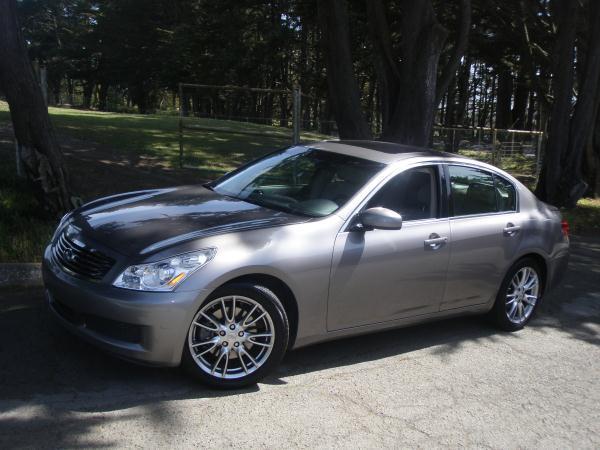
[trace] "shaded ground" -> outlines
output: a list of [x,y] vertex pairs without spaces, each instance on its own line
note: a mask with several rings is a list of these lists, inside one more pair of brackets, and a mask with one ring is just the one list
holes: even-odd
[[275,374],[254,388],[236,392],[212,391],[198,385],[176,370],[138,367],[110,357],[72,337],[54,324],[44,306],[41,289],[0,293],[0,448],[29,447],[102,447],[110,445],[156,447],[228,446],[263,447],[406,447],[457,446],[507,448],[524,447],[599,448],[600,435],[600,236],[573,239],[573,257],[563,284],[549,295],[531,326],[517,333],[500,333],[478,318],[463,318],[314,346],[290,353]]

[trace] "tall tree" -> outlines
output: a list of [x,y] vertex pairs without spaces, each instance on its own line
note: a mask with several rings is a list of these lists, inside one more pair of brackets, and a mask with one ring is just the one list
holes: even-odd
[[329,91],[329,98],[332,104],[338,127],[340,137],[348,139],[367,139],[371,137],[371,132],[362,110],[358,86],[353,69],[353,62],[350,44],[350,38],[348,12],[348,6],[346,0],[324,0],[318,2],[318,14],[324,43],[327,65],[327,80]]
[[[580,4],[569,0],[557,0],[555,13],[558,21],[554,67],[554,97],[544,163],[536,190],[536,194],[545,201],[562,206],[573,207],[586,191],[588,185],[583,181],[582,164],[584,152],[591,138],[599,94],[600,68],[600,27],[600,5],[596,2],[588,2],[589,14],[587,14],[589,33],[586,52],[581,51],[586,46],[581,42],[576,46],[576,25]],[[575,80],[575,59],[576,49],[580,52],[578,70],[580,70],[577,100],[573,107],[573,92]]]
[[29,59],[17,17],[16,0],[0,0],[0,87],[5,94],[9,104],[15,136],[22,147],[22,158],[29,179],[35,187],[41,201],[55,216],[71,209],[71,200],[67,179],[67,175],[61,151],[53,131],[41,91],[36,81],[31,63]]

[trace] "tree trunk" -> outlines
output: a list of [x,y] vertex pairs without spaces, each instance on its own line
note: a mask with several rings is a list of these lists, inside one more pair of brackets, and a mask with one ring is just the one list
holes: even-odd
[[34,186],[38,197],[44,206],[57,217],[71,209],[72,205],[62,153],[53,131],[41,91],[35,79],[17,17],[16,0],[0,0],[0,85],[8,100],[15,136],[22,147],[22,159],[29,179]]
[[561,206],[573,207],[586,190],[586,183],[582,180],[581,166],[584,149],[589,140],[594,117],[600,76],[600,46],[596,45],[600,37],[600,8],[596,2],[590,2],[590,32],[588,50],[585,60],[585,66],[574,112],[571,119],[571,107],[574,78],[574,65],[577,16],[579,3],[568,0],[563,0],[557,4],[558,27],[554,66],[554,97],[544,163],[536,189],[536,193],[542,200]]
[[514,95],[514,107],[512,110],[512,123],[510,124],[510,128],[517,129],[524,129],[526,122],[527,101],[529,96],[529,89],[524,71],[522,70],[517,77]]
[[[402,59],[395,69],[389,69],[385,72],[398,73],[397,97],[389,96],[393,101],[393,112],[387,125],[384,121],[383,138],[389,140],[416,146],[429,146],[431,137],[436,99],[437,71],[440,55],[448,32],[437,22],[431,1],[415,2],[411,0],[405,0],[402,21],[403,38],[401,47]],[[383,27],[376,23],[370,27],[379,31],[377,35],[380,43],[380,48],[390,48],[390,36],[381,33],[388,27]],[[371,14],[370,20],[386,18],[383,14]],[[390,64],[389,57],[378,66]],[[389,95],[389,92],[382,91],[382,95]],[[381,8],[381,1],[375,2]]]
[[502,129],[510,128],[511,122],[511,104],[513,85],[513,81],[511,72],[509,68],[504,65],[500,70],[498,77],[497,99],[496,112],[496,118],[495,127]]
[[582,165],[585,150],[591,138],[599,99],[600,69],[600,24],[600,5],[596,2],[589,2],[590,32],[585,60],[585,67],[581,79],[581,83],[570,127],[568,150],[561,164],[562,172],[559,180],[558,203],[569,208],[574,207],[587,190],[587,185],[583,178]]
[[86,80],[83,84],[83,103],[82,107],[85,109],[90,109],[92,104],[92,96],[95,85],[92,81]]
[[107,109],[108,89],[109,87],[107,83],[102,83],[100,86],[98,94],[98,109],[101,111],[106,111]]
[[323,0],[318,2],[318,15],[325,49],[329,95],[338,127],[340,138],[345,139],[371,139],[371,133],[362,111],[358,86],[353,69],[353,63],[350,46],[348,8],[346,0]]
[[595,125],[592,138],[587,147],[586,158],[586,162],[584,166],[584,174],[588,189],[585,195],[592,197],[596,197],[600,196],[600,117],[598,105],[596,105],[596,116]]

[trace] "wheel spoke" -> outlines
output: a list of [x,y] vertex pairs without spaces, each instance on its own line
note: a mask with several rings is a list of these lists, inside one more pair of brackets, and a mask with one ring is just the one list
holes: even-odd
[[229,363],[230,351],[228,350],[224,352],[225,356],[225,362],[224,367],[222,373],[224,377],[227,373],[228,365]]
[[521,287],[524,286],[529,277],[530,273],[530,271],[528,267],[524,267],[526,268],[522,269],[523,271],[522,277],[520,283],[519,283]]
[[220,327],[218,323],[212,318],[205,313],[201,311],[200,315],[212,323],[215,327],[212,331],[218,331]]
[[509,318],[514,319],[514,315],[517,309],[517,303],[514,303],[511,308],[508,314]]
[[524,304],[520,303],[518,305],[518,316],[519,320],[522,320],[524,316],[524,310],[523,305]]
[[266,312],[264,312],[257,317],[250,323],[248,325],[244,320],[243,326],[246,328],[250,327],[257,322],[266,315]]
[[221,352],[219,356],[212,367],[211,372],[211,374],[214,374],[218,366],[225,354],[225,352]]
[[218,345],[217,343],[214,343],[211,347],[195,355],[197,357],[199,357],[205,354],[210,352],[215,349]]
[[532,295],[527,295],[526,293],[524,300],[524,302],[528,304],[529,305],[533,306],[536,304],[537,298],[536,296]]
[[228,316],[227,311],[224,299],[221,299],[221,304],[223,319],[223,323],[227,323],[231,321],[229,319]]
[[251,317],[254,312],[258,307],[258,305],[254,305],[254,306],[247,315],[246,315],[242,324],[243,327],[245,327],[246,321]]
[[538,283],[537,277],[533,276],[531,276],[531,277],[528,281],[524,286],[524,290],[528,291],[532,289],[537,286],[537,281]]
[[213,339],[207,341],[195,343],[191,345],[192,348],[196,348],[200,346],[214,344],[219,341],[218,340],[213,338]]
[[235,322],[236,310],[236,298],[237,297],[233,296],[232,301],[232,310],[230,322],[232,323]]
[[218,328],[212,328],[199,322],[194,322],[194,326],[195,325],[202,328],[213,332],[218,331]]
[[253,357],[249,354],[247,350],[244,349],[243,352],[250,360],[256,368],[257,364]]
[[260,346],[270,348],[272,347],[272,344],[270,343],[264,343],[256,341],[249,340],[248,342],[252,343],[251,344]]
[[248,370],[246,365],[243,359],[243,355],[244,353],[243,348],[239,347],[237,350],[238,358],[239,359],[243,369],[246,374],[248,374]]

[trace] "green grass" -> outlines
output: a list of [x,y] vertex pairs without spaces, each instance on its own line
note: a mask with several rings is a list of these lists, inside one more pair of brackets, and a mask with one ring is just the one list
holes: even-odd
[[[119,155],[133,161],[147,157],[152,163],[174,168],[179,166],[179,116],[164,114],[146,115],[114,113],[50,107],[49,112],[51,120],[58,132],[81,140],[93,142],[118,151]],[[192,166],[212,176],[221,174],[234,168],[269,151],[290,145],[292,132],[288,129],[250,123],[209,119],[190,118],[185,120],[186,126],[184,133],[184,164]],[[10,121],[10,115],[7,104],[0,101],[0,121]],[[327,137],[312,133],[303,133],[301,137],[306,141],[323,139]]]
[[570,226],[571,231],[575,233],[600,232],[600,198],[584,198],[579,201],[576,208],[569,210],[563,210],[561,211],[563,218],[567,220]]
[[35,262],[40,260],[45,246],[50,238],[56,223],[40,208],[26,180],[17,178],[14,169],[14,159],[4,160],[0,168],[0,262]]

